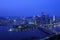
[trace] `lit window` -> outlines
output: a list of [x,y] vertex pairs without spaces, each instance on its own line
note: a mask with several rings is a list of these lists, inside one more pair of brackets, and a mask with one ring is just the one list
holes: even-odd
[[16,22],[16,20],[12,20],[15,22]]
[[22,28],[22,26],[18,26],[18,28]]
[[33,22],[29,22],[28,24],[35,24]]

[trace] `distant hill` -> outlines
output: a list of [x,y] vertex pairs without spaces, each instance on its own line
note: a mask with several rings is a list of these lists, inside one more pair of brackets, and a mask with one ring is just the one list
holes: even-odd
[[8,20],[6,18],[2,17],[0,17],[0,20]]

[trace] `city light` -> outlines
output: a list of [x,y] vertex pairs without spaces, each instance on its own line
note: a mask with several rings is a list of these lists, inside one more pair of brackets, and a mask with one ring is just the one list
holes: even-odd
[[10,32],[14,30],[11,28],[7,31],[11,31]]

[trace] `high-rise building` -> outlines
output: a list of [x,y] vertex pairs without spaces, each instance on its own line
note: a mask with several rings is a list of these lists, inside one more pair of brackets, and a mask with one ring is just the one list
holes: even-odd
[[50,19],[48,15],[42,15],[41,18],[41,24],[49,24],[50,23]]

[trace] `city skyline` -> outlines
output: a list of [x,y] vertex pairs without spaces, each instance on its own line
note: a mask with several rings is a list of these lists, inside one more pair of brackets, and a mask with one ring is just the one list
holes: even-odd
[[54,40],[58,40],[60,37],[60,0],[0,0],[0,40],[36,40],[34,39],[39,40],[46,40],[44,39],[50,40],[48,39]]

